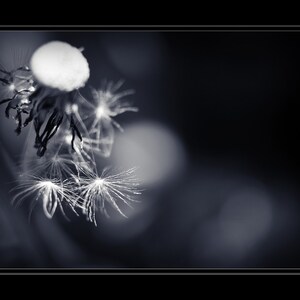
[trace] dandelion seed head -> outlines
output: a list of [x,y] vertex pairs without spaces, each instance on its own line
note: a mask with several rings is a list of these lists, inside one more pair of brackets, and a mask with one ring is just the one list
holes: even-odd
[[[83,48],[76,48],[67,43],[58,41],[52,41],[41,46],[33,54],[30,61],[30,67],[22,66],[9,71],[0,68],[0,87],[3,86],[4,98],[0,100],[0,105],[6,104],[5,113],[6,117],[12,117],[17,123],[16,133],[20,135],[22,128],[33,122],[35,133],[34,146],[37,150],[36,154],[44,159],[24,162],[24,172],[20,184],[14,189],[19,191],[12,200],[19,203],[26,199],[31,199],[33,203],[41,202],[45,214],[48,218],[52,218],[58,206],[63,211],[62,204],[66,203],[77,214],[75,208],[82,210],[89,220],[96,224],[95,215],[97,210],[107,215],[105,206],[107,202],[122,215],[126,217],[122,210],[124,205],[129,206],[139,192],[133,169],[116,174],[111,174],[106,169],[99,175],[94,154],[99,153],[106,157],[110,155],[114,138],[114,127],[122,130],[121,126],[113,119],[118,115],[128,111],[135,112],[136,108],[122,98],[132,94],[133,90],[117,91],[124,82],[105,82],[102,88],[93,91],[93,102],[86,101],[78,89],[84,87],[90,75],[89,65],[82,53]],[[11,115],[14,109],[15,114]]]
[[90,75],[89,66],[87,61],[80,50],[67,43],[59,41],[53,41],[43,45],[34,52],[30,63],[33,74],[38,82],[51,88],[66,92],[69,92],[84,86]]

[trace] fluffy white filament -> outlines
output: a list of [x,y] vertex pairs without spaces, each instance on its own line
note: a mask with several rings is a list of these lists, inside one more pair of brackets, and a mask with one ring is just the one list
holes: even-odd
[[105,168],[100,176],[92,173],[80,178],[80,185],[77,190],[80,195],[80,199],[81,203],[78,205],[83,209],[83,213],[87,216],[87,219],[97,225],[96,218],[96,211],[99,210],[107,216],[107,212],[105,207],[105,203],[108,203],[123,216],[127,216],[121,211],[120,202],[131,207],[130,202],[137,202],[134,196],[141,194],[139,187],[139,182],[135,175],[136,168],[132,168],[126,171],[115,174],[111,174],[110,170]]
[[43,45],[35,51],[32,56],[30,64],[33,74],[37,81],[46,86],[63,91],[69,92],[84,86],[89,77],[90,73],[88,62],[79,49],[76,48],[67,43],[58,41],[53,41]]
[[125,112],[137,112],[138,108],[132,106],[131,103],[124,98],[135,93],[133,90],[118,91],[124,81],[118,81],[117,83],[109,82],[103,82],[103,88],[96,90],[92,89],[93,102],[85,101],[84,104],[88,110],[84,119],[88,130],[89,135],[83,138],[85,145],[93,151],[105,157],[109,157],[111,153],[114,140],[114,126],[122,132],[122,127],[113,118]]
[[55,212],[58,204],[59,205],[63,213],[62,202],[67,203],[72,209],[75,213],[74,207],[77,200],[77,196],[65,185],[61,181],[57,179],[53,179],[38,177],[31,176],[27,178],[29,179],[24,179],[14,190],[22,190],[13,197],[13,202],[21,203],[25,198],[33,197],[37,201],[42,201],[44,213],[50,219],[52,218]]

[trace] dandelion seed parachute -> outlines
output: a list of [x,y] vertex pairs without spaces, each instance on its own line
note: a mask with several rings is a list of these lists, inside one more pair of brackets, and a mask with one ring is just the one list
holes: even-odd
[[64,182],[63,183],[57,179],[51,179],[44,177],[38,177],[30,176],[26,179],[23,179],[21,183],[14,190],[22,190],[16,194],[13,199],[13,203],[20,204],[22,203],[24,199],[34,196],[35,201],[42,201],[44,213],[50,219],[52,218],[55,212],[58,204],[64,214],[63,205],[65,202],[75,213],[75,206],[77,203],[77,195],[72,192],[68,187],[68,183]]
[[86,122],[89,135],[85,140],[85,144],[93,148],[94,152],[106,157],[110,156],[114,139],[114,126],[121,131],[123,131],[122,127],[113,118],[125,112],[137,112],[138,108],[132,106],[130,102],[124,99],[127,96],[134,94],[134,90],[117,91],[120,89],[124,82],[120,81],[116,83],[103,81],[101,90],[92,89],[93,102],[87,102],[83,104],[86,106],[86,116],[82,119]]
[[96,213],[98,210],[108,216],[105,203],[109,204],[123,216],[127,217],[122,211],[120,204],[122,203],[130,207],[131,207],[131,202],[136,202],[135,196],[140,194],[142,192],[139,188],[139,182],[135,175],[135,168],[115,174],[114,174],[107,168],[102,171],[101,177],[95,173],[91,173],[87,176],[80,178],[80,185],[77,189],[77,192],[79,192],[80,206],[87,217],[87,219],[97,225],[96,218]]

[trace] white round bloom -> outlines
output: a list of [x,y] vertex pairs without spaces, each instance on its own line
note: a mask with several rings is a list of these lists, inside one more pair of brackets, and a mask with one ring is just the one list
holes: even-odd
[[58,89],[62,91],[69,92],[79,88],[83,87],[88,79],[90,74],[88,62],[79,49],[76,48],[67,43],[59,41],[53,41],[39,47],[32,56],[30,64],[33,74],[38,82],[48,87]]

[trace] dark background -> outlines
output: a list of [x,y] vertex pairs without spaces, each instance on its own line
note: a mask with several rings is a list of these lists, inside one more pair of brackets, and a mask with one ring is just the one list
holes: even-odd
[[[15,124],[4,117],[4,110],[1,106],[0,136],[2,162],[0,172],[0,267],[300,267],[300,216],[298,123],[300,89],[300,32],[203,32],[102,32],[0,32],[0,60],[3,65],[12,65],[28,56],[37,47],[47,41],[58,39],[83,48],[91,69],[90,86],[98,87],[104,78],[111,80],[125,79],[124,89],[133,88],[137,91],[131,99],[140,109],[140,113],[121,116],[117,119],[125,128],[125,134],[117,134],[111,159],[98,162],[104,165],[139,165],[144,189],[140,204],[127,212],[129,219],[124,219],[114,214],[108,219],[100,217],[98,228],[80,218],[73,217],[70,223],[57,212],[53,220],[47,220],[38,206],[28,223],[28,204],[16,209],[11,206],[9,190],[15,185],[16,173],[13,165],[21,155],[27,131],[17,138],[13,132]],[[82,92],[88,94],[88,87]]]

